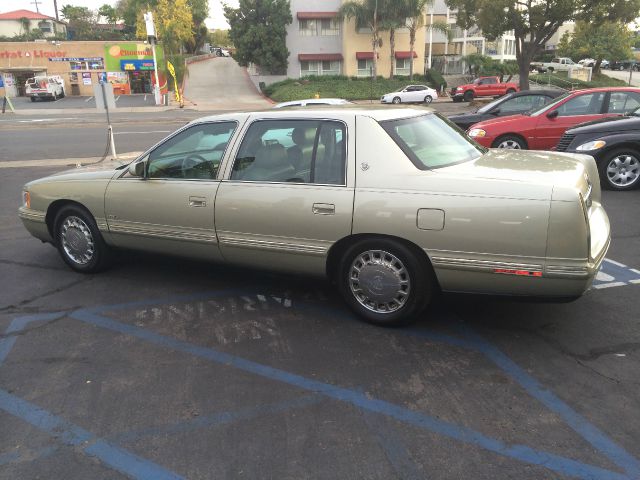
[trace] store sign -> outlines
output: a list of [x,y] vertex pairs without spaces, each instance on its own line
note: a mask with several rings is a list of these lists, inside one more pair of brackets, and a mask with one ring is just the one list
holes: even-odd
[[66,56],[66,52],[62,51],[50,51],[38,50],[34,49],[33,51],[29,51],[15,50],[16,51],[6,50],[0,51],[0,59],[7,58],[17,59],[18,58],[27,58],[31,57],[38,58],[61,58]]
[[83,72],[82,74],[83,84],[86,85],[92,85],[91,72]]
[[126,71],[151,70],[154,70],[154,64],[153,60],[120,60],[120,66],[121,70]]
[[49,58],[49,61],[64,62],[99,62],[103,61],[103,57],[57,57],[55,58]]
[[0,88],[3,88],[4,86],[3,76],[0,73]]
[[[110,71],[119,71],[153,70],[154,67],[152,50],[148,44],[131,42],[129,43],[105,44],[105,70]],[[164,61],[163,50],[161,46],[156,46],[156,54],[159,65],[163,65]]]

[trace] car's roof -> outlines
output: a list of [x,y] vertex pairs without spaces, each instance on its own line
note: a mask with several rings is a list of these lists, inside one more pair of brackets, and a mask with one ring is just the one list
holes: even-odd
[[522,91],[512,93],[510,98],[523,96],[530,95],[543,95],[556,97],[561,95],[566,92],[560,90],[535,89],[537,90],[520,90]]
[[293,105],[306,104],[346,104],[350,103],[349,101],[344,99],[338,98],[312,98],[310,99],[304,99],[282,102],[277,104],[272,108],[279,108]]
[[333,117],[338,118],[345,118],[345,116],[365,116],[370,117],[377,121],[382,121],[414,117],[434,113],[433,109],[416,107],[394,107],[369,105],[342,105],[338,107],[329,105],[299,108],[283,109],[272,109],[247,112],[239,112],[215,115],[203,117],[195,120],[189,123],[194,123],[225,120],[226,119],[232,119],[243,120],[250,116],[273,119],[287,118],[306,119],[322,118],[325,119]]

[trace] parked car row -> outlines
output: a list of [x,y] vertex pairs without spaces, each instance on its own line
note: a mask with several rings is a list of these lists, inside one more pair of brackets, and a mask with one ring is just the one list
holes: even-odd
[[[602,183],[605,188],[616,190],[630,190],[640,186],[640,88],[619,87],[615,88],[600,88],[572,91],[556,97],[547,103],[520,114],[505,116],[500,115],[504,110],[504,105],[520,102],[534,102],[528,95],[538,95],[536,91],[520,96],[510,96],[488,105],[486,110],[479,115],[489,114],[493,117],[472,124],[462,116],[457,122],[460,127],[466,129],[469,136],[485,147],[507,149],[557,150],[561,152],[584,153],[592,156],[596,159]],[[450,119],[456,123],[455,116]]]

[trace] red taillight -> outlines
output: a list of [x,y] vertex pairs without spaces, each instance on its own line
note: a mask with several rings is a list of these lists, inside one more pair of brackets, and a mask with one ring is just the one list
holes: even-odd
[[516,269],[494,269],[494,273],[503,274],[523,276],[538,277],[542,277],[542,272],[540,271],[514,270]]

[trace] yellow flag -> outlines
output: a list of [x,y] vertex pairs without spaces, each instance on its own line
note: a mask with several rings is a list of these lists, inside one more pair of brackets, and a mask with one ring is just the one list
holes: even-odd
[[176,76],[174,66],[170,63],[172,62],[167,61],[167,67],[171,76],[175,78]]

